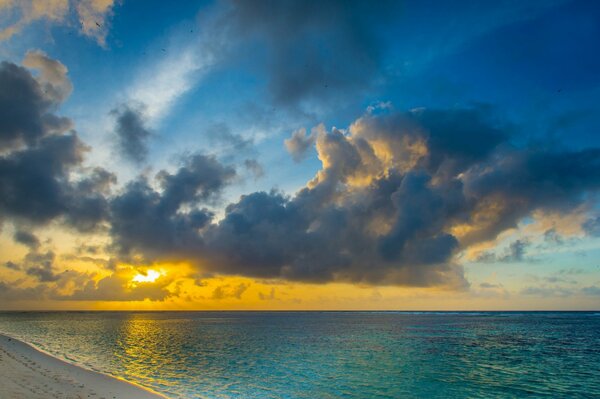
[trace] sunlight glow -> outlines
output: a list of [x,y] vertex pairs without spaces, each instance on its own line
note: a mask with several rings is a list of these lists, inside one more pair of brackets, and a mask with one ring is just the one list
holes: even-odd
[[157,280],[160,276],[164,274],[163,272],[156,271],[151,269],[146,271],[146,274],[139,273],[133,277],[132,281],[135,282],[153,282]]

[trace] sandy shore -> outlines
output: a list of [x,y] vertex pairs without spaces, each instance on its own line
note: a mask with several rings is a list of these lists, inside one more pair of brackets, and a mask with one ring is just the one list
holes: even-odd
[[166,397],[125,381],[79,367],[44,353],[25,343],[10,337],[0,334],[0,399],[50,399],[54,398],[67,399],[166,399]]

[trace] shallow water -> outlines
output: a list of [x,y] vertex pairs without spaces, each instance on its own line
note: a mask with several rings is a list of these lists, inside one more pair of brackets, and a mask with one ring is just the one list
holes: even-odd
[[45,313],[29,312],[25,313],[0,313],[0,331],[28,341],[51,353],[88,367],[134,381],[176,398],[403,398],[578,397],[600,397],[600,313],[584,312],[431,313],[415,312],[54,312]]

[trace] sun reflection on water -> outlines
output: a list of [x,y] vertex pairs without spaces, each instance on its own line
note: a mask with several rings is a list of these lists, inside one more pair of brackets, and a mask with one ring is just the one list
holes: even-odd
[[173,343],[173,336],[160,320],[150,318],[142,314],[132,314],[130,318],[122,324],[122,328],[119,337],[119,345],[120,350],[114,354],[123,360],[122,364],[126,370],[126,374],[144,380],[151,380],[158,385],[166,387],[172,385],[169,375],[162,372],[160,367],[174,362],[170,348]]

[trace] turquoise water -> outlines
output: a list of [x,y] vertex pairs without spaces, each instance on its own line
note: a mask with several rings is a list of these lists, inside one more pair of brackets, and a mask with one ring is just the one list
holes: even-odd
[[0,331],[33,343],[51,353],[94,369],[126,378],[176,398],[405,398],[600,397],[600,313],[512,313],[293,312],[58,312],[54,313],[0,313]]

